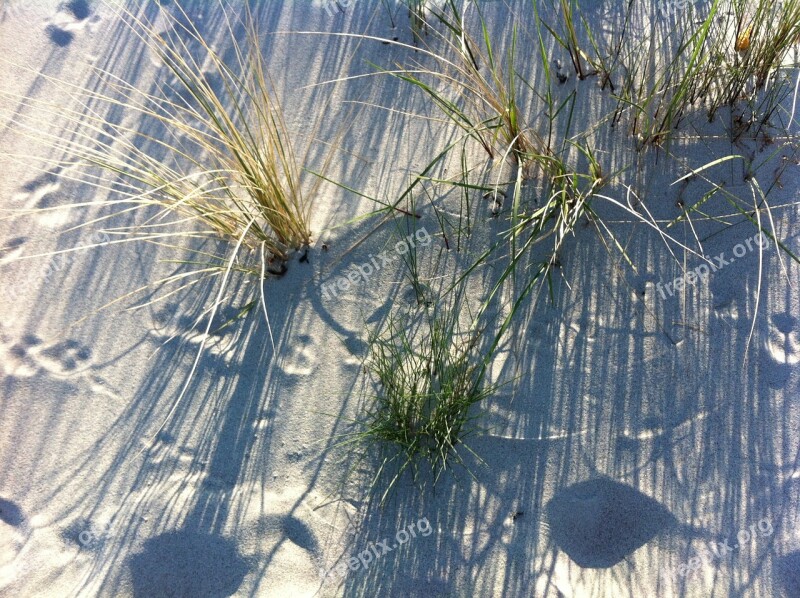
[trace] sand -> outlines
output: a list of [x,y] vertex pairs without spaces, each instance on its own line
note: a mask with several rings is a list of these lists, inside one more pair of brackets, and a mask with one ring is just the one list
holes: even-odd
[[[734,251],[757,231],[745,224],[725,229],[711,221],[671,229],[687,245],[700,236],[706,256],[723,256],[726,265],[677,293],[674,280],[702,260],[677,248],[677,263],[655,231],[623,221],[620,210],[598,207],[640,270],[634,274],[616,252],[607,252],[593,227],[580,227],[563,251],[553,301],[526,302],[491,368],[491,381],[510,382],[486,402],[485,430],[468,441],[483,461],[465,456],[474,477],[458,468],[423,493],[405,478],[382,509],[368,490],[369,470],[349,471],[359,451],[335,448],[360,408],[366,333],[396,308],[414,309],[401,259],[394,259],[364,282],[333,295],[323,287],[398,242],[391,224],[350,250],[378,221],[341,226],[375,208],[371,201],[326,183],[315,200],[308,264],[293,260],[286,275],[266,287],[274,351],[263,316],[255,311],[210,337],[181,402],[174,406],[194,363],[206,322],[200,313],[218,291],[210,284],[133,311],[134,299],[97,312],[99,307],[175,269],[169,250],[145,244],[110,244],[51,257],[44,254],[103,241],[101,228],[63,232],[104,212],[94,207],[8,216],[9,212],[103,200],[107,193],[80,182],[77,169],[51,167],[59,158],[41,136],[69,137],[77,126],[18,99],[29,95],[69,109],[89,109],[64,84],[97,85],[93,67],[107,69],[146,89],[159,77],[156,59],[129,33],[109,4],[10,0],[0,5],[0,206],[0,277],[0,597],[321,596],[470,597],[800,596],[800,312],[797,265],[776,249]],[[425,98],[386,76],[314,87],[409,55],[379,42],[297,32],[368,33],[412,42],[402,10],[394,30],[379,2],[360,0],[340,11],[315,0],[257,3],[266,59],[299,148],[312,144],[314,161],[336,152],[327,176],[376,197],[393,198],[454,135]],[[658,218],[675,218],[678,198],[693,202],[709,189],[701,180],[669,186],[688,171],[729,152],[753,152],[763,185],[785,157],[788,164],[770,198],[777,238],[798,253],[798,117],[788,138],[731,146],[721,125],[699,140],[691,128],[677,137],[670,156],[650,154],[603,194],[624,200],[630,184]],[[418,224],[431,233],[431,243],[418,249],[431,290],[478,254],[502,227],[489,202],[475,201],[475,233],[460,251],[446,248],[430,208]],[[625,161],[631,142],[621,127],[595,140],[610,172]],[[574,81],[565,84],[578,88],[581,119],[592,124],[599,109],[597,80]],[[204,34],[218,44],[220,10],[209,2],[190,8]],[[234,278],[230,303],[216,317],[221,325],[254,295],[253,284]],[[715,169],[731,192],[751,197],[740,161]],[[469,286],[469,301],[479,303],[498,276],[498,263],[483,267]],[[503,2],[486,4],[488,21],[502,31],[512,20]],[[614,20],[615,9],[587,2],[589,18]],[[175,9],[150,3],[149,14]],[[116,222],[137,223],[135,213]]]

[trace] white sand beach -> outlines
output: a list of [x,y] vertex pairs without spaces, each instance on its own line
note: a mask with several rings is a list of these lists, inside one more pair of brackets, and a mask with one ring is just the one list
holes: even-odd
[[[170,134],[121,100],[121,82],[154,95],[172,81],[159,59],[125,20],[132,13],[168,33],[187,17],[218,55],[236,62],[227,19],[246,18],[243,2],[166,1],[0,0],[0,596],[5,597],[534,597],[538,598],[697,597],[800,598],[800,308],[799,267],[800,171],[800,45],[795,44],[780,74],[790,81],[768,124],[737,131],[737,108],[687,117],[664,146],[639,149],[628,111],[613,127],[614,93],[595,75],[577,78],[568,54],[544,28],[541,39],[554,71],[547,87],[531,1],[479,3],[499,61],[515,47],[522,105],[539,105],[525,120],[546,138],[548,121],[536,96],[550,89],[571,113],[570,136],[581,134],[602,165],[602,187],[558,250],[551,277],[515,304],[551,241],[528,250],[512,277],[502,278],[513,249],[505,245],[473,269],[469,266],[504,236],[517,212],[541,208],[542,177],[526,180],[515,196],[512,160],[488,159],[477,142],[425,169],[464,134],[420,88],[377,69],[398,70],[431,58],[417,50],[406,6],[378,1],[267,0],[250,3],[262,54],[308,187],[319,181],[310,201],[310,246],[290,253],[285,274],[265,277],[263,306],[259,279],[243,271],[248,262],[260,268],[258,251],[242,251],[222,288],[220,274],[191,285],[153,283],[192,267],[180,241],[133,241],[154,213],[112,203],[128,190],[118,177],[88,167],[69,148],[98,146],[123,131],[139,131],[159,161],[158,136]],[[401,475],[383,505],[379,502],[389,480],[378,476],[372,448],[340,444],[364,414],[364,401],[381,390],[365,369],[371,335],[397,313],[421,314],[467,272],[463,301],[472,315],[500,288],[483,318],[482,349],[509,315],[511,323],[489,360],[485,384],[498,385],[475,408],[475,428],[457,453],[465,460],[438,477]],[[625,44],[677,30],[681,16],[638,2]],[[580,0],[584,18],[605,41],[624,27],[626,2]],[[464,159],[475,169],[475,191],[440,183],[457,173]],[[187,244],[230,257],[235,241],[188,237]],[[395,202],[420,172],[425,178],[397,210],[367,215]],[[418,47],[441,48],[435,33],[443,27],[431,17]],[[541,19],[556,24],[559,2],[541,2]],[[474,4],[457,1],[466,18],[477,24]],[[565,141],[564,147],[583,169],[588,159]],[[419,288],[411,284],[408,255],[414,255]],[[501,180],[503,195],[477,189]],[[195,227],[174,216],[172,227]]]

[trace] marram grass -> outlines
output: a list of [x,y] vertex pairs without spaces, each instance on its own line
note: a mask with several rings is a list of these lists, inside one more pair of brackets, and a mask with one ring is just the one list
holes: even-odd
[[[20,118],[14,124],[19,135],[49,146],[53,155],[63,155],[53,167],[68,171],[71,179],[109,193],[109,199],[59,206],[45,210],[99,209],[101,214],[80,226],[108,222],[107,232],[119,243],[148,242],[191,255],[175,262],[189,270],[156,280],[99,308],[102,309],[154,287],[180,286],[136,307],[143,307],[212,277],[219,281],[213,304],[203,312],[210,315],[192,369],[164,424],[174,412],[188,390],[219,306],[230,299],[228,286],[234,273],[246,274],[260,284],[261,303],[266,317],[265,276],[284,272],[281,262],[311,242],[309,217],[320,178],[308,189],[301,182],[301,162],[297,159],[261,51],[256,19],[246,7],[243,19],[234,16],[220,3],[223,16],[216,40],[206,40],[179,3],[171,3],[170,28],[158,27],[132,10],[120,9],[118,16],[126,22],[131,31],[162,64],[149,92],[109,71],[96,69],[99,82],[92,89],[51,78],[75,104],[33,97],[23,98],[24,103],[65,123],[70,134],[55,133]],[[242,316],[257,305],[257,298],[238,310]],[[224,254],[205,243],[224,241]],[[136,224],[128,224],[134,215],[143,214]],[[30,156],[11,156],[22,161]],[[226,48],[225,58],[217,46]],[[122,218],[123,224],[110,224]]]
[[481,334],[474,330],[462,330],[459,320],[462,312],[460,297],[449,303],[428,306],[417,315],[398,311],[390,315],[386,323],[370,335],[368,356],[364,366],[372,379],[374,392],[367,395],[363,412],[357,424],[360,430],[350,435],[345,444],[357,444],[364,448],[364,455],[378,455],[378,464],[372,483],[373,489],[382,488],[381,505],[385,502],[400,478],[408,472],[418,482],[421,474],[430,473],[434,484],[445,470],[462,463],[461,451],[469,450],[464,441],[476,430],[482,401],[496,392],[497,386],[486,382],[486,365],[490,359],[482,357],[478,344]]
[[[261,53],[256,21],[248,9],[242,21],[225,12],[220,40],[234,60],[227,60],[203,37],[178,2],[170,6],[184,18],[170,17],[172,26],[165,31],[135,13],[123,10],[119,13],[149,52],[157,56],[162,65],[153,88],[148,92],[110,72],[98,69],[96,73],[107,92],[88,90],[60,81],[81,106],[77,110],[34,97],[25,101],[72,123],[72,136],[43,133],[35,126],[19,124],[29,137],[45,141],[66,156],[58,166],[77,166],[83,172],[74,176],[103,190],[113,189],[110,205],[127,209],[161,210],[162,215],[171,213],[181,218],[181,228],[159,227],[160,238],[209,235],[254,251],[255,262],[262,245],[271,257],[284,260],[311,241],[309,218],[319,180],[308,190],[301,182],[302,165],[298,160]],[[107,115],[120,111],[130,116],[120,122]],[[143,230],[141,226],[129,230],[132,240]],[[139,126],[124,124],[138,118]],[[192,233],[192,222],[202,230]]]
[[[189,160],[189,167],[206,185],[197,195],[170,184],[174,178],[151,169],[149,160],[132,172],[152,189],[161,189],[165,206],[195,215],[227,239],[237,240],[249,223],[253,223],[245,237],[245,244],[252,248],[265,244],[272,254],[283,258],[290,251],[309,244],[311,236],[308,220],[311,203],[304,194],[300,181],[300,168],[260,51],[258,32],[255,20],[249,11],[242,28],[227,20],[227,36],[232,43],[237,63],[229,66],[193,25],[179,25],[166,35],[159,35],[150,24],[129,14],[131,27],[140,32],[142,40],[160,56],[166,68],[173,76],[181,102],[151,96],[160,110],[152,114],[169,130],[179,132],[183,137],[180,146],[166,148],[182,156],[184,146],[196,148],[198,155]],[[188,43],[202,48],[203,61],[192,57]],[[216,78],[208,77],[209,65]]]

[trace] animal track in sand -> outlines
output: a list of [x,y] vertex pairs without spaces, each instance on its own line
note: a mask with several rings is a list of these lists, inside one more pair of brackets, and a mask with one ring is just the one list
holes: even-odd
[[151,330],[151,334],[160,340],[162,346],[175,341],[181,342],[185,341],[198,346],[206,339],[203,349],[204,354],[223,358],[227,364],[231,357],[229,349],[233,343],[235,337],[233,333],[235,329],[233,325],[237,315],[237,310],[232,307],[219,309],[212,322],[207,338],[204,332],[208,326],[208,316],[203,316],[198,322],[197,317],[188,313],[177,302],[166,305],[153,316],[154,326]]
[[772,358],[779,364],[795,365],[800,362],[800,332],[797,325],[797,319],[793,316],[787,313],[777,314],[772,316],[768,338],[766,342],[766,348]]
[[87,23],[93,25],[97,24],[100,20],[98,16],[92,14],[91,6],[87,0],[71,0],[58,5],[58,11],[44,30],[53,44],[61,48],[67,47],[74,41],[76,32],[82,30]]
[[91,16],[91,9],[88,2],[85,0],[71,0],[63,5],[62,10],[68,11],[77,21],[82,21]]
[[312,373],[316,362],[312,346],[313,341],[308,335],[300,335],[296,341],[296,345],[290,348],[286,355],[281,361],[283,370],[286,374],[300,376],[307,376]]
[[42,199],[46,196],[59,190],[61,169],[57,168],[49,171],[33,179],[22,186],[21,191],[14,196],[11,200],[16,204],[21,203],[27,200],[25,207],[41,207]]
[[57,46],[63,48],[71,44],[74,38],[74,34],[62,28],[52,25],[48,25],[45,30],[45,32],[53,43]]
[[796,318],[788,313],[772,315],[768,328],[767,336],[764,342],[761,362],[769,385],[774,388],[784,388],[794,368],[800,361],[800,332]]
[[62,169],[56,168],[41,175],[24,184],[19,192],[13,196],[12,201],[21,208],[35,209],[35,218],[44,226],[48,228],[55,228],[70,223],[71,219],[70,215],[71,211],[67,209],[56,210],[52,208],[62,204],[61,197],[61,181]]
[[0,496],[0,595],[13,595],[4,593],[6,589],[30,574],[33,568],[32,563],[25,553],[27,549],[25,545],[32,533],[29,520],[18,504]]
[[14,342],[4,333],[0,332],[0,362],[5,375],[27,378],[43,372],[59,377],[69,377],[90,367],[91,349],[74,340],[59,341],[51,344],[45,344],[41,339],[34,335],[26,335],[19,342]]
[[267,512],[259,516],[256,524],[260,535],[267,541],[271,540],[281,543],[287,540],[295,546],[317,557],[320,551],[319,529],[326,521],[312,507],[303,490],[297,487],[290,486],[278,492],[270,491],[265,493]]
[[77,370],[91,358],[91,350],[74,340],[66,340],[44,348],[38,354],[39,362],[42,367],[51,373],[59,375],[67,375]]
[[14,502],[0,497],[0,521],[12,527],[21,527],[26,521],[26,519],[21,508]]

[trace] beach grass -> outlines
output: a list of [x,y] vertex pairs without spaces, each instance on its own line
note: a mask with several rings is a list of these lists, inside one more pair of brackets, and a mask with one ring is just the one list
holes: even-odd
[[464,444],[465,439],[478,430],[479,404],[496,391],[496,387],[486,383],[485,356],[481,355],[478,345],[480,335],[462,326],[463,312],[460,293],[446,302],[427,306],[417,314],[397,311],[391,314],[385,324],[370,334],[368,356],[364,365],[372,380],[374,391],[366,397],[364,409],[359,421],[359,431],[352,434],[347,443],[359,443],[367,455],[379,454],[378,465],[372,483],[373,489],[382,488],[381,503],[385,501],[400,478],[408,471],[416,481],[424,468],[432,474],[434,484],[445,470],[463,462],[459,451],[468,449]]
[[[779,6],[760,0],[753,14],[744,2],[713,0],[705,17],[695,22],[691,13],[678,22],[677,41],[664,55],[657,37],[624,48],[621,38],[606,51],[573,0],[553,2],[562,20],[557,28],[543,23],[534,0],[534,27],[522,32],[516,23],[509,28],[505,45],[497,42],[477,4],[463,10],[452,0],[436,9],[421,1],[409,4],[414,45],[357,34],[330,34],[394,44],[414,53],[408,62],[377,72],[399,78],[424,95],[460,135],[435,155],[394,201],[372,198],[386,219],[420,220],[420,198],[428,198],[448,250],[450,218],[456,219],[456,249],[472,229],[473,193],[500,195],[502,186],[511,187],[509,222],[490,246],[461,273],[442,301],[434,302],[425,289],[416,250],[403,257],[417,300],[417,314],[395,312],[384,326],[370,335],[367,365],[376,392],[367,399],[361,430],[352,439],[382,448],[378,474],[393,471],[383,499],[406,470],[417,476],[425,463],[437,479],[451,464],[459,462],[458,449],[476,428],[479,404],[496,390],[486,382],[486,371],[503,333],[509,329],[524,298],[549,282],[567,241],[581,222],[592,223],[608,248],[614,246],[635,270],[636,265],[592,204],[601,199],[657,231],[665,242],[702,256],[664,231],[682,219],[661,226],[647,209],[602,193],[623,171],[610,172],[589,131],[575,131],[577,90],[556,92],[545,30],[569,56],[579,81],[599,73],[617,107],[612,124],[626,114],[639,148],[665,145],[685,117],[705,102],[711,116],[723,105],[734,103],[771,84],[800,32],[800,0],[790,0]],[[223,32],[234,61],[222,57],[196,27],[179,3],[174,6],[180,17],[166,30],[129,11],[119,13],[168,74],[146,92],[105,70],[97,73],[109,90],[108,95],[74,88],[69,92],[82,100],[81,109],[51,108],[77,128],[72,138],[49,137],[54,148],[65,150],[71,164],[87,165],[114,177],[113,186],[89,169],[84,180],[115,194],[116,216],[138,208],[148,212],[146,222],[108,230],[123,241],[146,241],[196,252],[183,262],[197,279],[175,274],[166,281],[184,285],[216,275],[221,281],[208,323],[209,328],[233,273],[246,273],[260,283],[260,302],[269,326],[264,281],[269,273],[280,275],[293,252],[311,244],[310,214],[322,172],[309,190],[302,182],[303,161],[298,158],[262,54],[258,24],[247,8],[242,21],[226,13]],[[504,251],[508,254],[470,326],[462,327],[462,285],[475,270]],[[488,350],[480,349],[478,326],[510,280],[515,282],[526,272]],[[750,209],[709,179],[714,189],[681,215],[688,220],[715,194],[725,195],[738,214],[768,232],[761,218],[770,191],[752,183],[761,203]],[[487,168],[470,166],[466,144],[474,143],[495,166],[512,163],[512,179],[486,183]],[[134,113],[151,128],[140,129],[108,120],[102,113],[85,109],[89,102]],[[438,209],[430,192],[436,185],[455,187],[459,192],[459,209]],[[525,35],[532,39],[538,79],[519,66],[518,41]],[[458,149],[460,172],[450,179],[435,178],[433,173]],[[229,244],[227,256],[194,249],[196,241],[221,240]],[[541,261],[527,264],[533,248],[548,243]],[[774,111],[781,85],[775,84],[766,100]],[[204,346],[203,341],[178,401],[183,398]],[[740,156],[728,156],[690,173],[697,176],[719,163]],[[734,18],[718,22],[729,5]],[[24,98],[33,105],[44,106],[48,100]],[[525,184],[541,175],[535,190]],[[29,127],[30,136],[47,136]]]
[[405,0],[408,5],[409,18],[412,32],[415,42],[421,42],[425,33],[427,33],[426,6],[428,0]]
[[[719,67],[712,80],[712,92],[708,98],[708,108],[711,119],[719,108],[744,100],[752,100],[760,90],[767,96],[777,97],[775,89],[785,83],[779,73],[786,67],[786,60],[791,50],[800,43],[800,0],[789,0],[779,3],[763,0],[753,3],[733,0],[731,8],[726,14],[727,18],[716,28],[710,50],[718,59]],[[767,103],[771,110],[762,110],[768,117],[779,102],[773,100]]]
[[[515,48],[513,41],[507,56],[496,55],[487,27],[479,13],[481,39],[475,39],[469,32],[455,2],[449,0],[443,9],[431,10],[431,19],[442,26],[442,31],[436,30],[432,33],[443,46],[435,49],[430,44],[421,49],[428,62],[418,61],[391,73],[425,93],[452,123],[474,138],[491,158],[508,156],[520,163],[525,163],[536,146],[535,134],[526,125],[517,100],[514,64]],[[453,101],[449,92],[455,86],[463,102]]]
[[[21,136],[49,145],[60,158],[53,167],[70,171],[70,179],[110,194],[108,199],[32,209],[36,212],[98,208],[101,214],[75,227],[103,226],[113,243],[150,243],[174,251],[177,257],[170,262],[182,270],[152,281],[103,305],[98,311],[145,293],[147,297],[131,309],[145,307],[204,281],[218,282],[212,305],[202,310],[207,321],[192,369],[170,411],[170,417],[186,393],[208,339],[219,307],[232,299],[228,285],[236,274],[243,274],[259,287],[251,301],[237,310],[242,315],[261,305],[274,349],[264,283],[269,276],[282,276],[293,253],[311,244],[310,215],[320,178],[315,176],[312,185],[303,185],[302,161],[297,156],[265,64],[257,21],[246,6],[242,15],[222,10],[221,35],[230,51],[223,57],[196,27],[182,5],[176,2],[161,18],[169,18],[169,27],[148,21],[142,14],[120,8],[117,15],[163,67],[149,91],[121,78],[113,72],[97,68],[94,73],[103,84],[89,90],[66,81],[53,80],[77,108],[46,98],[23,98],[26,103],[74,127],[70,135],[54,134],[21,120],[15,124]],[[130,116],[120,120],[107,116],[120,111]],[[74,247],[64,251],[81,251],[85,247]],[[161,290],[154,299],[152,289]]]
[[[767,0],[744,2],[740,0],[716,0],[702,9],[695,7],[679,12],[666,31],[656,28],[652,34],[632,43],[618,45],[610,62],[598,60],[594,64],[607,64],[601,70],[610,71],[608,76],[622,80],[614,96],[619,101],[615,122],[623,111],[629,115],[630,131],[638,140],[640,147],[664,144],[687,116],[705,111],[712,121],[720,108],[740,104],[755,106],[756,117],[752,121],[762,124],[770,118],[786,94],[786,80],[780,73],[789,66],[786,62],[789,53],[800,41],[800,1],[794,0],[778,3]],[[587,25],[589,39],[595,39]],[[636,8],[629,4],[628,13]],[[675,45],[669,42],[676,37]]]
[[[181,18],[172,17],[169,28],[159,28],[141,16],[124,10],[118,14],[165,69],[149,92],[99,67],[95,72],[109,91],[100,93],[57,81],[83,107],[72,110],[37,97],[25,100],[74,123],[77,132],[68,140],[27,127],[29,137],[43,137],[65,156],[58,167],[78,166],[82,182],[108,189],[110,176],[117,194],[112,203],[121,212],[140,208],[158,215],[128,230],[131,241],[143,238],[178,239],[201,235],[241,244],[257,257],[263,245],[270,260],[283,260],[312,241],[309,220],[316,185],[305,189],[301,180],[303,162],[298,159],[262,55],[256,21],[248,10],[242,19],[225,11],[224,36],[231,43],[234,60],[223,58],[200,33],[179,3],[173,5]],[[139,118],[140,126],[117,123],[103,112],[122,110]],[[182,225],[164,224],[165,214],[174,214]]]
[[[71,135],[53,134],[23,120],[15,123],[21,134],[36,142],[45,142],[64,157],[48,168],[69,169],[73,180],[112,194],[105,202],[84,202],[34,210],[38,212],[100,208],[103,214],[79,226],[104,225],[115,243],[146,242],[172,248],[184,256],[173,261],[190,271],[152,282],[153,287],[179,284],[182,288],[209,278],[227,279],[231,272],[245,273],[263,286],[264,277],[284,274],[292,253],[311,244],[310,214],[321,179],[315,176],[311,185],[304,185],[301,160],[297,156],[260,49],[261,40],[256,20],[247,7],[241,15],[223,10],[222,36],[232,50],[223,57],[202,34],[180,3],[174,3],[172,12],[161,12],[168,25],[152,23],[140,14],[120,8],[117,15],[163,67],[152,87],[148,91],[106,70],[95,68],[102,92],[53,79],[73,101],[73,107],[45,98],[23,98],[26,103],[73,126]],[[122,120],[108,115],[121,111],[130,116]],[[209,247],[222,240],[227,246]],[[117,223],[132,219],[134,224]]]
[[[286,258],[289,251],[299,249],[310,243],[309,217],[311,202],[304,194],[300,180],[300,167],[271,81],[264,65],[256,21],[248,11],[243,29],[228,20],[227,27],[238,64],[230,65],[214,50],[187,18],[168,34],[158,34],[149,23],[133,17],[130,23],[173,75],[175,83],[170,91],[181,97],[182,101],[167,100],[163,97],[153,97],[159,108],[154,114],[167,129],[180,132],[185,142],[199,150],[197,159],[190,160],[190,167],[208,183],[213,193],[188,194],[180,188],[173,194],[172,178],[147,168],[153,163],[143,155],[142,166],[133,171],[152,189],[163,189],[164,207],[188,212],[200,218],[224,238],[237,240],[250,222],[250,231],[244,240],[252,249],[263,244],[274,256]],[[188,42],[201,47],[206,60],[220,80],[212,82],[207,67],[190,53]],[[180,146],[169,147],[172,153],[185,155]],[[182,38],[183,33],[188,35],[189,42]]]
[[[563,27],[559,31],[543,22],[543,24],[562,48],[567,51],[576,74],[580,80],[586,79],[589,75],[596,74],[597,70],[590,70],[589,65],[593,66],[592,61],[587,53],[582,49],[582,45],[579,39],[577,23],[580,12],[576,0],[559,0],[559,6]],[[590,32],[588,26],[586,32]]]

